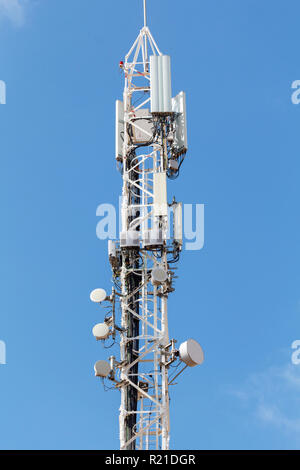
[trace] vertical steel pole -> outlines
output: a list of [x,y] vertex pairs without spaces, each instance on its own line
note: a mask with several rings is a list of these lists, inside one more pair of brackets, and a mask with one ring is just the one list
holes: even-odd
[[147,17],[146,4],[146,0],[143,0],[144,6],[144,27],[148,26],[147,25]]

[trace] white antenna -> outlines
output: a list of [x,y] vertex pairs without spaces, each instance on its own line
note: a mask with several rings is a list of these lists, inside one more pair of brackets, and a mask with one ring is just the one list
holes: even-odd
[[148,26],[147,25],[147,15],[146,4],[146,0],[143,0],[144,8],[144,27]]

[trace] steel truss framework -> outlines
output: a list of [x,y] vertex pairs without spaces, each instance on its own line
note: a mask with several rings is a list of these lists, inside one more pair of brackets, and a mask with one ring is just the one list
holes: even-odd
[[[168,343],[167,304],[167,292],[151,284],[149,273],[158,262],[167,269],[167,251],[165,247],[162,252],[138,251],[132,250],[132,261],[128,266],[123,258],[121,277],[122,287],[122,318],[121,325],[128,333],[128,320],[130,315],[139,321],[139,335],[131,338],[124,334],[121,338],[121,361],[125,363],[121,368],[121,397],[120,420],[120,449],[136,448],[141,449],[169,449],[169,409],[168,376],[163,348]],[[135,120],[135,112],[139,109],[149,107],[150,97],[150,78],[148,52],[150,48],[153,55],[161,55],[148,27],[144,26],[125,59],[124,68],[125,78],[124,101],[124,127],[122,213],[122,230],[139,229],[143,234],[147,229],[160,225],[163,231],[167,232],[167,221],[165,217],[159,218],[153,216],[153,173],[165,171],[163,156],[162,140],[158,138],[152,143],[153,134],[149,134],[149,145],[136,149],[133,154],[128,130],[135,128],[140,130]],[[137,393],[136,409],[129,410],[126,398],[128,394],[132,394],[134,388]],[[136,289],[132,292],[128,292],[127,276],[133,272],[137,278]],[[128,345],[133,342],[137,348],[130,363],[126,363]],[[128,428],[127,420],[130,413],[134,415],[133,426]],[[148,120],[153,120],[149,112]]]
[[[141,243],[140,248],[120,247],[120,267],[113,269],[114,284],[118,287],[121,311],[120,346],[120,361],[115,364],[118,371],[118,381],[116,386],[121,392],[121,401],[119,421],[120,433],[120,446],[121,450],[140,449],[168,449],[170,434],[168,376],[171,360],[173,343],[169,341],[167,309],[168,294],[173,291],[172,284],[174,273],[170,263],[177,261],[180,249],[175,242],[170,243],[168,215],[154,215],[154,190],[153,186],[154,174],[167,171],[168,159],[168,148],[167,135],[173,116],[153,116],[150,112],[150,87],[149,54],[162,55],[149,29],[145,24],[127,55],[122,66],[125,78],[124,99],[124,130],[123,155],[119,162],[123,178],[122,201],[122,231],[137,230],[143,236],[150,228],[160,230],[163,241],[162,246],[145,249]],[[136,118],[136,111],[143,108],[149,110],[145,118],[152,126],[153,132],[147,134],[149,138],[148,142],[138,145],[133,143],[132,136],[135,128],[143,132]],[[155,286],[151,281],[151,270],[157,266],[162,267],[168,274],[168,280],[162,285]]]

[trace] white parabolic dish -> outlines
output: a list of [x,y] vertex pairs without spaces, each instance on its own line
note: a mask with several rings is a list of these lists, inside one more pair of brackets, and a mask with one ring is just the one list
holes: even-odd
[[109,374],[111,369],[110,365],[107,361],[101,360],[100,360],[96,362],[94,366],[95,374],[96,377],[107,377]]
[[104,301],[107,296],[106,292],[104,289],[98,288],[96,289],[94,289],[90,294],[90,300],[93,302],[99,303],[103,301]]
[[109,335],[109,328],[106,323],[99,323],[94,326],[92,332],[94,336],[95,336],[97,340],[106,339]]
[[179,348],[179,352],[180,358],[184,363],[191,367],[202,364],[204,360],[204,353],[202,349],[202,348],[198,342],[192,339],[188,339],[188,340],[181,344]]
[[167,280],[167,274],[165,270],[159,267],[157,267],[153,269],[151,275],[152,283],[155,285],[159,285],[163,283]]

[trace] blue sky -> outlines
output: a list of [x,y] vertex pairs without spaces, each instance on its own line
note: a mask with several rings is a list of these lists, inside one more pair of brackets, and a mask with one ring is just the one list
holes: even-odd
[[[203,366],[188,370],[171,392],[171,446],[175,449],[300,449],[300,366],[291,365],[291,342],[300,338],[299,239],[299,141],[300,107],[291,103],[291,83],[300,78],[299,51],[299,2],[295,0],[205,0],[190,2],[149,0],[149,26],[161,50],[172,56],[173,94],[183,89],[187,92],[189,151],[178,180],[169,183],[169,194],[186,203],[205,203],[205,246],[200,252],[184,251],[179,266],[176,292],[169,298],[169,333],[181,342],[192,335],[202,343],[207,358]],[[118,66],[142,26],[142,0],[104,2],[97,0],[0,0],[0,77],[7,85],[7,105],[0,105],[0,151],[1,255],[0,337],[7,345],[7,365],[0,365],[0,448],[5,449],[118,449],[118,422],[119,392],[105,392],[93,375],[93,363],[108,354],[92,337],[91,327],[103,318],[103,311],[89,302],[89,292],[96,287],[110,288],[110,272],[105,243],[96,238],[96,207],[103,202],[117,204],[122,182],[114,162],[114,101],[122,96],[123,82]]]

